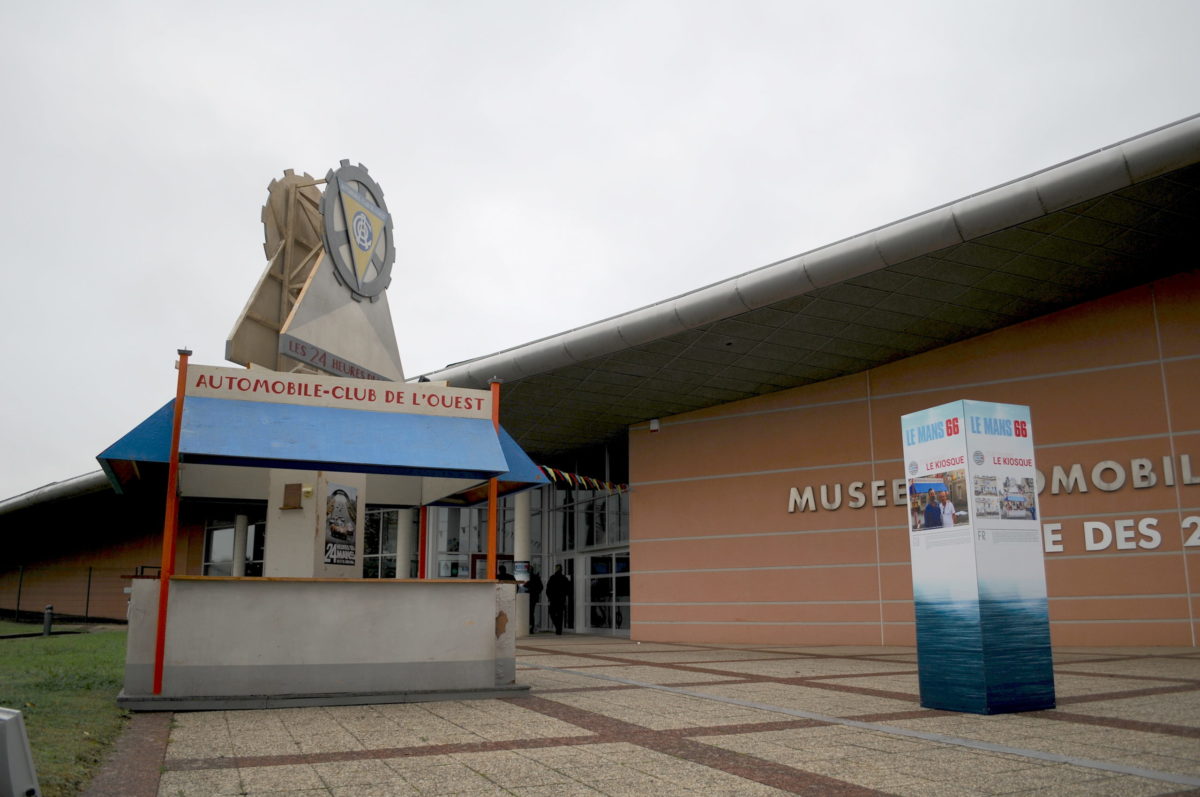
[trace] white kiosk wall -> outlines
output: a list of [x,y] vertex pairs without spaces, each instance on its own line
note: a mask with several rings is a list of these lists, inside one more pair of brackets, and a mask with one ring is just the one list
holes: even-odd
[[909,486],[911,555],[921,701],[923,707],[988,714],[1051,708],[1055,705],[1045,574],[1036,502],[1036,477],[1030,413],[1026,406],[962,400],[903,416],[904,456]]
[[[268,513],[264,558],[264,575],[269,577],[334,578],[356,578],[361,576],[362,568],[364,511],[366,498],[366,476],[361,474],[270,469]],[[303,487],[300,505],[295,507],[283,504],[287,484],[299,484]]]

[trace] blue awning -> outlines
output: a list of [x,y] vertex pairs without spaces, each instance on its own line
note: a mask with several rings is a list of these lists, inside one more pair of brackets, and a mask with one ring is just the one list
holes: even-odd
[[[499,496],[507,495],[549,483],[549,480],[542,471],[525,453],[502,426],[500,432],[500,440],[503,452],[510,465],[509,471],[497,477]],[[434,506],[470,506],[487,500],[487,484],[462,491],[433,502]]]
[[[180,461],[188,463],[421,476],[484,480],[500,476],[514,481],[543,482],[541,472],[505,431],[496,432],[490,420],[307,406],[190,396],[185,400],[180,442]],[[174,401],[170,401],[97,457],[113,484],[120,490],[120,462],[168,462]]]

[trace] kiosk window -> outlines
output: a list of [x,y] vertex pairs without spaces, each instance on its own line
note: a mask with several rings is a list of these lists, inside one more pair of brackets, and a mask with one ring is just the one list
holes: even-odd
[[[203,576],[231,576],[234,555],[235,525],[231,519],[222,519],[208,522],[205,534],[205,553],[203,567]],[[252,518],[248,526],[245,551],[245,576],[262,576],[265,538],[265,521]]]
[[367,512],[364,536],[363,578],[397,578],[397,513],[393,511]]
[[[417,511],[378,508],[374,509],[368,507],[364,529],[363,578],[415,578],[417,574]],[[401,529],[402,518],[411,518],[411,528]]]

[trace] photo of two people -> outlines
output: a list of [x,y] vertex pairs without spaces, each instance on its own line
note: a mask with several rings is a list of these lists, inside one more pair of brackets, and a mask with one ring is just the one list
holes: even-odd
[[970,523],[965,486],[966,476],[965,468],[909,479],[910,527],[912,531],[951,527]]

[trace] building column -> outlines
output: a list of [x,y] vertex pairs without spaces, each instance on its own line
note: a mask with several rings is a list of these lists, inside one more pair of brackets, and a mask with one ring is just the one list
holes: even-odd
[[[530,562],[531,546],[530,532],[531,526],[530,499],[530,491],[526,490],[513,495],[514,517],[514,536],[513,541],[514,563],[521,562]],[[519,592],[517,596],[517,637],[522,638],[528,636],[531,609],[528,592]]]
[[235,517],[235,534],[233,546],[232,565],[231,575],[235,577],[245,577],[246,554],[248,530],[248,515],[238,513]]
[[398,578],[410,578],[410,564],[416,549],[417,535],[414,528],[414,520],[415,510],[410,508],[397,510],[397,559],[396,572]]

